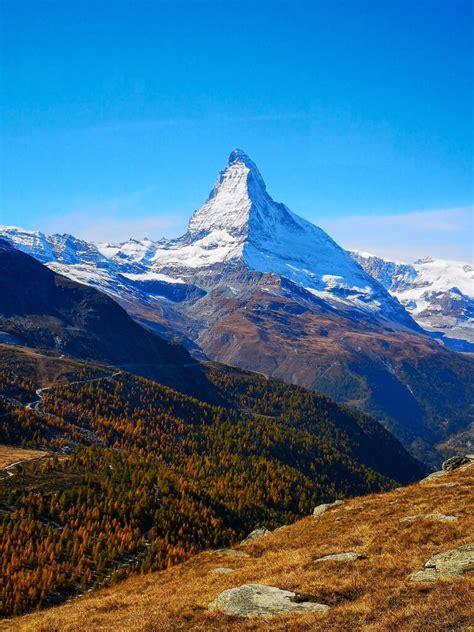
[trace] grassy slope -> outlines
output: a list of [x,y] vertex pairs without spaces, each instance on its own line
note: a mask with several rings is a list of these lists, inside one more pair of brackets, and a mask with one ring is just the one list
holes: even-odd
[[24,461],[40,457],[44,457],[46,453],[42,451],[23,449],[6,445],[0,445],[0,469],[4,468],[19,461]]
[[[230,558],[216,552],[205,552],[170,570],[146,576],[135,577],[117,586],[55,608],[0,624],[1,630],[47,632],[112,630],[116,632],[132,630],[144,632],[213,631],[219,630],[280,632],[332,630],[406,631],[472,630],[472,608],[470,597],[474,576],[423,585],[409,582],[407,578],[410,573],[419,569],[433,554],[472,542],[474,523],[472,508],[472,488],[474,469],[472,465],[439,479],[398,489],[387,493],[356,498],[316,519],[308,517],[244,548],[251,558]],[[248,620],[207,612],[207,606],[221,591],[246,583],[262,583],[317,596],[333,607],[327,615],[293,615],[265,621]],[[349,550],[365,553],[368,559],[352,563],[325,562],[312,569],[309,564],[314,557]],[[459,520],[454,523],[420,521],[410,524],[399,523],[404,516],[432,512],[455,514]],[[216,566],[233,567],[234,573],[226,575],[208,574]],[[447,481],[457,483],[454,487],[442,486]]]

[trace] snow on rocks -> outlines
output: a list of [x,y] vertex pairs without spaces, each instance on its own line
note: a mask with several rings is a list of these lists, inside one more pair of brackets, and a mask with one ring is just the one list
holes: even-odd
[[14,228],[0,228],[0,235],[62,274],[81,282],[93,285],[114,296],[124,297],[145,291],[143,282],[162,281],[168,283],[198,282],[197,275],[205,275],[217,266],[242,266],[252,271],[275,274],[288,279],[318,297],[338,307],[368,312],[410,327],[417,327],[401,305],[346,252],[320,228],[293,213],[283,204],[274,201],[268,193],[263,179],[255,164],[243,151],[236,149],[230,155],[227,166],[220,174],[207,200],[191,217],[187,232],[177,239],[156,241],[131,239],[120,244],[86,242],[67,235],[46,235]]
[[474,341],[474,320],[472,316],[474,304],[474,268],[470,263],[430,258],[419,260],[412,264],[403,263],[387,260],[377,256],[356,251],[350,251],[353,257],[367,273],[380,282],[407,310],[420,325],[426,329],[439,332],[449,338],[457,339],[468,344],[456,350],[470,350],[470,346]]

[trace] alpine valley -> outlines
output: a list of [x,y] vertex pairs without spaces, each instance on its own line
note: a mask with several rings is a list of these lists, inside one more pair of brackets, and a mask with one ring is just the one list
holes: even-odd
[[[374,608],[394,603],[402,626],[416,618],[424,631],[433,611],[442,610],[446,626],[467,619],[467,583],[459,583],[448,596],[448,607],[439,606],[440,583],[433,595],[434,604],[415,609],[418,594],[405,583],[427,559],[438,560],[437,546],[456,548],[443,553],[461,574],[473,570],[468,503],[471,457],[463,456],[473,437],[472,356],[449,348],[456,334],[466,338],[472,323],[468,306],[469,269],[425,263],[404,267],[343,250],[325,232],[272,200],[256,166],[241,150],[234,150],[204,205],[191,216],[187,233],[175,240],[90,243],[68,235],[51,235],[6,227],[0,230],[0,614],[0,629],[49,630],[221,630],[228,627],[219,613],[211,613],[222,596],[242,592],[260,605],[283,597],[290,611],[309,616],[307,626],[245,627],[234,616],[235,629],[330,629],[320,615],[328,613],[337,631],[372,620]],[[18,616],[69,601],[72,608],[93,603],[95,589],[99,596],[117,588],[117,600],[98,606],[77,623],[77,614],[61,619],[61,608],[48,610],[55,623]],[[170,594],[150,611],[148,586],[177,576],[181,579]],[[359,564],[362,575],[322,574],[312,562]],[[235,587],[231,575],[248,562],[249,571],[240,580],[264,582]],[[406,516],[405,502],[425,513],[429,524],[416,527],[419,516]],[[271,563],[273,542],[280,551],[279,537],[286,538],[289,549]],[[421,485],[400,488],[421,479],[450,455],[455,455]],[[209,559],[232,565],[202,571],[200,559]],[[119,593],[132,584],[135,611]],[[256,540],[281,527],[267,549]],[[326,543],[302,554],[309,537]],[[447,484],[436,480],[454,469],[460,470]],[[437,565],[421,572],[421,580],[438,572]],[[183,571],[196,568],[197,583]],[[205,590],[196,602],[187,592]],[[290,591],[267,585],[270,578]],[[288,526],[314,511],[313,517]],[[244,616],[254,616],[243,603]]]
[[[75,281],[95,287],[119,302],[136,321],[163,338],[179,340],[197,359],[217,361],[325,393],[337,401],[369,413],[393,432],[415,456],[434,466],[450,451],[450,442],[467,448],[471,443],[473,362],[471,356],[453,351],[470,350],[473,337],[472,268],[465,264],[429,260],[410,265],[395,264],[375,257],[346,252],[322,230],[271,199],[257,167],[243,151],[233,150],[204,205],[192,214],[186,234],[174,240],[131,240],[120,244],[87,242],[69,235],[50,235],[3,226],[0,236],[54,271]],[[54,346],[64,352],[64,340],[58,335]]]

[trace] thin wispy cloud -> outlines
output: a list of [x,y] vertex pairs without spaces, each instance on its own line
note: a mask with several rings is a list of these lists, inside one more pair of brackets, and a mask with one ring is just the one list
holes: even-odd
[[272,112],[270,113],[259,113],[244,115],[231,115],[227,114],[208,116],[201,116],[187,117],[181,116],[129,121],[125,120],[78,130],[74,130],[71,134],[101,135],[128,133],[132,134],[137,133],[150,132],[176,126],[194,125],[202,124],[211,120],[217,123],[227,124],[236,123],[260,123],[285,121],[310,120],[311,117],[307,114],[295,112]]
[[149,187],[125,195],[83,204],[72,210],[58,215],[51,216],[40,226],[45,233],[70,233],[85,240],[119,242],[134,238],[140,239],[146,237],[157,240],[163,237],[172,237],[185,231],[187,218],[185,213],[176,212],[172,213],[162,213],[146,208],[150,205],[146,197],[156,191],[156,187]]
[[418,258],[429,256],[458,260],[472,261],[474,257],[473,250],[473,206],[460,207],[427,211],[416,211],[399,214],[375,215],[350,215],[345,217],[320,219],[316,222],[344,247],[370,252],[377,255],[404,261],[412,261]]
[[149,119],[133,121],[121,121],[100,126],[92,127],[76,131],[75,133],[96,135],[94,134],[109,134],[132,133],[140,133],[163,129],[169,127],[188,124],[193,120],[185,117],[167,117],[158,119]]

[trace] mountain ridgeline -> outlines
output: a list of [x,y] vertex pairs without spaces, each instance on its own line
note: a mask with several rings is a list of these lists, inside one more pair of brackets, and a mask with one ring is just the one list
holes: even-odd
[[201,368],[179,344],[173,344],[155,335],[132,320],[126,311],[104,293],[51,271],[32,257],[14,248],[4,240],[0,240],[0,331],[18,343],[37,348],[49,348],[74,357],[91,359],[112,364],[158,380],[164,384],[184,389],[191,393],[206,392],[207,381]]

